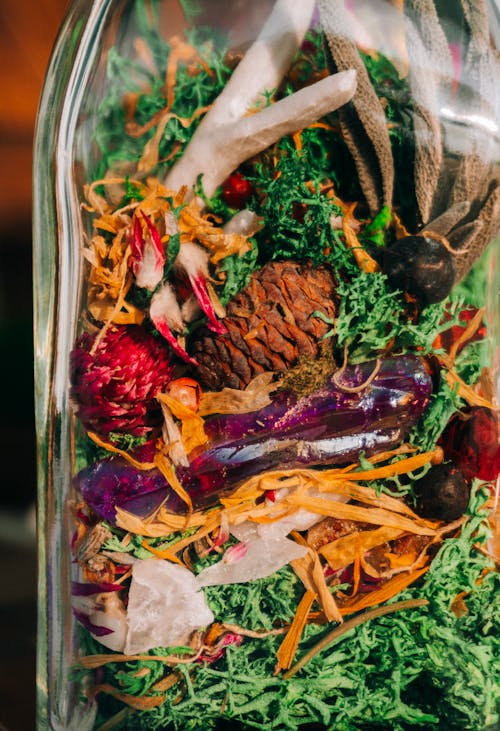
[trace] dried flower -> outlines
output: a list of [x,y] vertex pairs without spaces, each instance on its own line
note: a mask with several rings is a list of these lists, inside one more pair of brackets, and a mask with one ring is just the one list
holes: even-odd
[[174,270],[177,275],[187,277],[200,306],[207,317],[209,329],[217,333],[225,333],[227,328],[217,320],[216,313],[223,317],[225,312],[213,289],[209,284],[209,274],[208,270],[209,254],[200,246],[191,242],[182,243],[174,265]]
[[150,317],[158,332],[164,337],[174,352],[178,356],[187,363],[197,366],[197,362],[188,355],[183,346],[177,339],[175,333],[179,334],[183,333],[185,326],[179,304],[173,288],[171,284],[167,282],[153,295],[150,306]]
[[161,409],[155,398],[157,393],[164,391],[171,379],[172,367],[165,346],[142,328],[134,325],[110,328],[100,341],[96,341],[96,336],[86,333],[79,338],[71,355],[71,396],[76,404],[77,414],[85,427],[100,434],[112,432],[128,433],[136,436],[147,435],[152,428],[161,424]]
[[131,266],[136,279],[136,286],[153,291],[162,279],[164,266],[166,259],[160,235],[158,230],[148,216],[139,210],[139,212],[147,228],[147,232],[145,236],[137,213],[134,217],[133,233],[130,238],[131,256]]

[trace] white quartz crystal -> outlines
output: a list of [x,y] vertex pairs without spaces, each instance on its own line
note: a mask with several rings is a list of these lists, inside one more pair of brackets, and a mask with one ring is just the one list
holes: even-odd
[[186,643],[192,631],[204,627],[214,621],[214,617],[205,600],[203,592],[199,591],[194,575],[187,568],[162,560],[150,559],[134,563],[127,611],[129,627],[125,647],[125,654],[143,653],[154,647],[167,647]]
[[241,551],[241,557],[235,560],[235,552],[230,549],[231,560],[222,560],[205,569],[198,575],[196,582],[199,587],[249,582],[256,579],[268,577],[291,561],[302,557],[306,554],[308,549],[287,538],[283,537],[264,539],[254,535],[245,542],[246,552]]

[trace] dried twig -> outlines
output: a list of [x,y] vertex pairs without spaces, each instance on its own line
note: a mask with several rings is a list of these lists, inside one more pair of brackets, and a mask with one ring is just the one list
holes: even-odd
[[202,175],[202,182],[205,195],[212,196],[216,189],[239,164],[262,151],[284,136],[305,128],[323,116],[349,101],[356,88],[355,71],[348,71],[330,76],[285,98],[255,114],[230,123],[211,128],[207,126],[202,130],[201,126],[192,139],[179,163],[179,167],[173,169],[166,179],[166,186],[176,189],[183,185],[194,186],[199,175]]
[[270,17],[257,38],[235,70],[229,81],[196,131],[181,158],[167,175],[166,186],[172,189],[179,189],[184,185],[192,189],[201,174],[204,191],[208,197],[240,163],[258,153],[284,136],[304,128],[348,101],[354,93],[356,84],[354,71],[326,78],[260,111],[253,113],[255,106],[265,102],[265,95],[275,91],[291,65],[294,56],[309,26],[314,6],[313,0],[303,0],[299,3],[288,0],[278,0]]
[[429,602],[424,599],[416,599],[398,602],[388,605],[380,606],[366,611],[348,620],[330,632],[307,652],[291,669],[284,673],[283,678],[288,679],[296,675],[316,654],[332,644],[352,629],[367,621],[389,614],[408,609],[416,608],[427,605]]

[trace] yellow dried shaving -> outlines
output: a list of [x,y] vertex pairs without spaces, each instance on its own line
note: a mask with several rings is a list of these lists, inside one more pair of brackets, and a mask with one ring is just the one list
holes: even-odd
[[308,553],[303,557],[289,562],[292,568],[307,590],[313,592],[318,595],[318,600],[328,621],[333,621],[342,622],[342,618],[334,598],[327,585],[322,566],[320,562],[318,553],[315,550],[308,546],[304,538],[296,531],[292,531],[291,535],[294,540],[301,545],[308,548]]
[[279,673],[283,669],[289,669],[292,663],[305,627],[307,623],[309,611],[314,601],[317,597],[314,591],[307,590],[298,604],[292,623],[277,652],[277,659],[278,661],[275,674]]
[[186,453],[188,454],[195,449],[207,443],[208,439],[204,429],[204,421],[199,414],[178,400],[173,398],[164,392],[155,396],[158,400],[168,406],[173,416],[181,420],[182,424],[181,432],[182,440]]
[[[361,576],[361,561],[362,555],[359,549],[359,545],[358,546],[355,555],[353,567],[353,580],[351,596],[355,596],[357,594],[359,587]],[[359,544],[359,540],[356,533],[356,540],[358,544]]]
[[181,234],[181,242],[196,240],[212,253],[211,260],[214,264],[227,256],[236,254],[241,255],[252,249],[248,237],[236,233],[226,234],[223,229],[214,225],[200,210],[195,199],[181,210],[179,220],[179,230]]
[[[443,451],[439,446],[428,452],[424,452],[398,461],[384,466],[366,470],[356,471],[349,476],[357,481],[382,479],[411,472],[430,463],[434,464],[441,463],[443,459]],[[335,470],[328,471],[331,476],[335,476]]]
[[94,443],[110,452],[119,455],[128,461],[131,465],[140,470],[148,471],[156,467],[155,462],[140,462],[134,459],[129,453],[102,439],[96,434],[92,432],[87,432],[87,435]]
[[198,108],[191,118],[183,118],[171,112],[167,108],[160,114],[155,116],[155,122],[157,125],[155,132],[145,145],[140,159],[138,162],[137,169],[139,173],[144,173],[155,168],[159,161],[159,147],[163,137],[166,126],[171,119],[175,119],[180,123],[182,127],[187,128],[200,116],[206,113],[211,108],[211,104],[207,106]]
[[388,581],[381,587],[370,592],[348,600],[347,603],[340,607],[340,611],[343,616],[368,608],[386,601],[394,596],[398,594],[417,580],[430,568],[427,566],[419,570],[398,575]]
[[123,693],[116,688],[109,684],[100,684],[92,687],[90,694],[92,697],[102,692],[111,695],[121,702],[137,710],[150,710],[159,706],[165,702],[166,696],[164,695],[144,696],[139,696]]
[[210,534],[219,527],[220,521],[220,513],[217,513],[212,520],[208,520],[204,526],[202,527],[192,535],[183,539],[182,539],[171,545],[171,550],[178,554],[190,545]]
[[454,342],[450,349],[448,356],[451,362],[454,363],[458,352],[461,346],[469,340],[477,331],[481,327],[485,313],[485,307],[479,309],[472,319],[470,321],[465,329],[458,339]]
[[414,519],[418,519],[417,514],[410,507],[400,500],[383,493],[379,493],[374,489],[357,483],[352,481],[336,480],[331,482],[322,480],[320,472],[316,486],[321,493],[331,493],[381,508],[385,508],[394,512],[406,515]]
[[180,482],[172,465],[168,459],[162,453],[158,452],[155,456],[154,463],[163,475],[172,489],[187,505],[190,513],[193,511],[193,507],[191,498]]
[[[354,471],[358,465],[351,465],[344,468],[334,468],[320,471],[302,469],[276,470],[267,472],[248,479],[229,496],[222,498],[221,502],[227,506],[238,504],[242,502],[256,499],[269,489],[278,489],[283,486],[293,490],[301,485],[310,483],[317,484],[319,479],[324,485],[330,483],[336,479],[341,480],[348,475],[349,479],[367,481],[386,478],[411,472],[431,462],[436,463],[441,462],[443,458],[442,448],[438,447],[434,450],[419,454],[382,467],[376,467],[370,470]],[[387,455],[392,456],[392,452]]]
[[[220,498],[221,507],[207,512],[198,511],[188,515],[179,515],[170,512],[163,506],[146,522],[117,507],[119,526],[134,533],[150,537],[163,537],[170,531],[181,531],[193,527],[200,528],[210,523],[214,530],[220,523],[220,513],[224,507],[231,524],[237,525],[246,520],[273,522],[284,514],[290,515],[301,507],[313,506],[312,500],[320,500],[321,514],[334,516],[342,511],[349,512],[351,519],[368,522],[386,521],[379,523],[420,534],[435,535],[434,524],[415,517],[411,510],[388,496],[380,496],[378,499],[386,510],[376,513],[377,508],[363,508],[353,505],[347,505],[330,500],[307,496],[307,488],[327,485],[326,491],[331,492],[335,490],[334,479],[340,486],[346,482],[345,477],[349,474],[349,491],[355,491],[356,499],[368,502],[373,498],[373,490],[352,482],[354,477],[366,480],[389,476],[416,469],[443,453],[434,451],[403,459],[394,464],[354,473],[352,467],[322,471],[306,470],[285,470],[269,472],[249,479],[229,497]],[[278,490],[284,488],[294,492],[279,503],[255,502],[268,490]],[[408,518],[402,518],[397,512],[406,514]],[[132,459],[124,453],[124,458]],[[339,487],[340,492],[345,488]]]
[[412,568],[416,568],[415,564],[418,558],[417,552],[413,551],[399,555],[388,551],[383,555],[388,559],[391,569],[400,569],[409,570]]
[[313,557],[312,576],[314,584],[319,596],[319,601],[322,608],[328,621],[333,621],[341,623],[343,620],[336,602],[326,582],[324,571],[317,552],[313,552]]
[[435,535],[436,531],[423,520],[414,521],[386,510],[374,507],[366,508],[361,506],[330,500],[305,496],[297,496],[293,494],[286,497],[284,502],[309,510],[314,513],[340,519],[364,522],[376,525],[390,527],[420,535]]
[[348,246],[351,250],[360,270],[369,273],[377,272],[380,271],[380,266],[366,251],[363,247],[350,223],[350,218],[353,210],[352,207],[349,211],[349,215],[344,215],[342,222],[342,226],[346,242]]
[[482,397],[475,392],[472,387],[468,386],[453,369],[449,369],[446,373],[445,377],[447,382],[451,389],[457,388],[458,395],[470,406],[481,406],[495,411],[495,405]]
[[135,306],[125,301],[121,303],[122,309],[117,312],[116,304],[109,301],[105,302],[95,300],[88,305],[89,311],[96,320],[101,321],[110,321],[114,324],[119,325],[141,325],[145,318],[145,313]]
[[208,515],[201,512],[196,512],[186,515],[180,515],[169,512],[162,507],[147,521],[142,519],[120,507],[116,506],[116,522],[117,526],[131,533],[153,538],[164,537],[172,532],[180,532],[205,525],[208,519]]
[[162,549],[160,550],[154,547],[150,546],[146,540],[141,541],[141,546],[145,548],[159,558],[164,559],[177,564],[184,566],[184,564],[175,554],[171,549]]

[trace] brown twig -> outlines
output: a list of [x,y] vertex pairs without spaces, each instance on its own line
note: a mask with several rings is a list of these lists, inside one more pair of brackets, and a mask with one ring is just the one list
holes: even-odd
[[346,621],[340,626],[337,627],[326,635],[315,645],[288,671],[283,676],[284,679],[289,679],[296,675],[314,656],[338,640],[349,631],[362,624],[373,619],[400,611],[424,606],[429,604],[428,600],[422,599],[415,599],[402,601],[389,605],[380,606],[366,611]]

